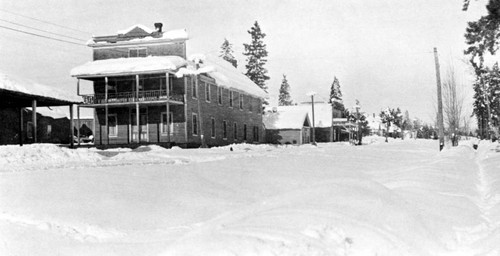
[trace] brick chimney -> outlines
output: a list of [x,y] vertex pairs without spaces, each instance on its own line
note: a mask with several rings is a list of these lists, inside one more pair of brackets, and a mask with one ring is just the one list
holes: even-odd
[[154,23],[155,28],[156,32],[160,33],[162,32],[162,28],[163,24],[158,22],[159,23]]

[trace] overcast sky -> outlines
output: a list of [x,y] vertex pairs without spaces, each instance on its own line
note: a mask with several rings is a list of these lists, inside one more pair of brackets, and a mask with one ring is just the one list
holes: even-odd
[[[468,104],[472,102],[471,78],[463,54],[466,22],[477,18],[485,13],[485,0],[472,1],[468,12],[461,12],[462,0],[350,0],[294,1],[278,0],[244,1],[215,0],[205,1],[175,0],[110,0],[106,1],[74,0],[0,0],[0,26],[6,27],[74,42],[78,44],[55,41],[6,29],[0,27],[0,70],[6,73],[31,79],[51,86],[76,92],[76,79],[70,77],[69,73],[72,68],[91,60],[91,50],[83,44],[94,35],[108,35],[136,24],[142,24],[152,28],[154,22],[162,22],[165,30],[186,28],[189,34],[188,53],[217,53],[225,37],[233,44],[240,70],[244,73],[243,43],[250,42],[250,36],[247,32],[256,20],[267,35],[264,39],[269,53],[267,67],[271,79],[267,82],[272,104],[277,104],[277,96],[283,73],[287,76],[291,89],[292,98],[297,102],[305,101],[310,90],[317,91],[317,100],[328,100],[330,87],[335,75],[339,79],[345,105],[349,108],[353,106],[356,98],[360,101],[363,111],[378,114],[384,107],[398,107],[409,112],[411,117],[431,122],[435,112],[436,79],[434,65],[433,47],[437,47],[440,54],[441,71],[443,79],[450,65],[455,67],[458,80],[465,84]],[[22,26],[27,26],[75,38],[80,41],[38,31]],[[33,19],[49,22],[60,26],[47,24]]]

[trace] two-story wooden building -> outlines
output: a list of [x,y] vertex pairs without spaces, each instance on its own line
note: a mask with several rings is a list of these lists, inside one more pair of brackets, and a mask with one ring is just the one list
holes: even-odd
[[262,101],[268,94],[230,64],[216,57],[198,55],[188,59],[186,52],[187,31],[183,30],[163,32],[161,23],[155,23],[155,31],[138,24],[110,36],[94,36],[88,45],[93,48],[93,61],[71,69],[71,76],[78,78],[77,89],[80,96],[81,80],[92,81],[93,93],[82,95],[85,102],[78,107],[94,108],[95,124],[94,139],[97,146],[156,143],[167,146],[178,145],[187,147],[205,145],[212,146],[243,142],[252,143],[263,142]]

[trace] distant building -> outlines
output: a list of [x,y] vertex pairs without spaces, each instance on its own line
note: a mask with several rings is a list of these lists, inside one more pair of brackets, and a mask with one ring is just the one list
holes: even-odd
[[310,143],[311,134],[310,121],[308,111],[303,108],[292,106],[281,106],[273,108],[273,111],[269,111],[265,113],[263,119],[266,132],[266,142],[274,144],[301,144]]
[[384,130],[386,127],[386,125],[382,123],[380,117],[374,113],[372,115],[368,115],[366,119],[368,123],[368,127],[370,130],[370,135],[377,135],[381,136],[384,134]]
[[144,144],[153,143],[167,146],[178,145],[188,147],[204,145],[212,146],[243,142],[252,143],[263,142],[262,101],[267,97],[267,93],[227,62],[217,57],[198,55],[186,56],[188,33],[184,30],[162,32],[162,23],[155,23],[155,31],[139,24],[107,36],[94,36],[88,44],[93,50],[93,61],[74,68],[71,72],[72,76],[78,78],[78,94],[81,80],[91,81],[94,94],[82,95],[85,102],[78,107],[92,108],[94,112],[95,127],[94,134],[95,144],[99,146]]

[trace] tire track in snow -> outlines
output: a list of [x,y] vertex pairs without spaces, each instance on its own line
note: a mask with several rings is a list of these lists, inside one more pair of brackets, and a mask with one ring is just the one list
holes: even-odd
[[[493,194],[492,178],[485,166],[483,162],[488,158],[488,148],[475,152],[474,162],[475,166],[477,196],[475,199],[475,203],[480,211],[483,222],[475,227],[465,228],[455,228],[457,235],[457,239],[460,243],[457,251],[462,251],[466,249],[471,252],[474,252],[474,255],[483,255],[487,256],[494,255],[498,255],[499,251],[490,249],[489,250],[484,245],[500,228],[500,223],[494,221],[493,217],[492,209],[500,204],[500,196]],[[483,148],[488,146],[486,144]]]
[[7,213],[0,213],[0,221],[4,221],[16,225],[24,226],[29,228],[48,232],[77,240],[81,242],[104,242],[122,237],[126,234],[113,229],[105,229],[94,225],[84,224],[73,224],[61,223],[54,221],[49,221],[39,220],[23,216],[9,214]]

